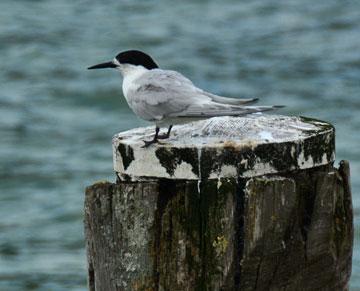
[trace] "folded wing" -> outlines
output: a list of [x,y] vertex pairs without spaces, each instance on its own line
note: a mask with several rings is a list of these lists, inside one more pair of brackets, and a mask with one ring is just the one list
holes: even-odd
[[237,116],[252,113],[272,110],[280,106],[241,106],[244,104],[254,103],[257,99],[243,99],[229,98],[215,95],[202,90],[193,85],[193,83],[178,72],[155,69],[144,74],[135,81],[137,85],[136,90],[129,92],[132,98],[128,98],[129,104],[136,114],[142,118],[151,121],[164,119],[168,117],[175,118],[187,117],[196,118],[201,118],[230,115]]
[[233,98],[220,96],[207,92],[202,90],[202,93],[207,96],[211,98],[211,100],[217,103],[227,104],[232,105],[242,105],[254,103],[258,101],[258,98],[246,99]]

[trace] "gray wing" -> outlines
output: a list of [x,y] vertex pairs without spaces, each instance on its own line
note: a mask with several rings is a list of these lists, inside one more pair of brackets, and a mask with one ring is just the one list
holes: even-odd
[[[174,89],[177,87],[181,88],[185,91],[188,90],[193,93],[195,92],[203,97],[207,97],[211,100],[217,103],[235,105],[242,105],[257,102],[259,98],[250,98],[246,99],[242,98],[233,98],[216,95],[209,92],[203,90],[195,86],[192,81],[187,78],[181,74],[175,71],[167,70],[163,70],[158,69],[149,71],[146,76],[151,83],[160,87],[168,89],[171,87]],[[142,82],[146,83],[146,81],[142,78]]]
[[258,101],[258,98],[245,99],[225,97],[216,95],[202,90],[202,93],[207,96],[211,98],[211,100],[217,103],[227,104],[232,105],[242,105],[254,103]]
[[270,106],[265,106],[257,107],[253,106],[249,107],[239,106],[238,104],[253,102],[253,98],[243,101],[233,98],[228,98],[215,95],[204,91],[198,88],[188,79],[176,71],[168,71],[157,69],[144,73],[140,78],[135,80],[137,90],[131,92],[130,105],[137,115],[146,120],[161,120],[168,117],[197,117],[201,118],[214,116],[229,115],[242,115],[254,112],[264,111],[274,109]]
[[209,100],[211,99],[205,96],[201,96],[197,93],[198,89],[193,85],[191,81],[175,71],[168,71],[157,69],[153,70],[150,70],[134,81],[136,85],[134,91],[130,92],[132,98],[128,98],[130,107],[134,110],[137,115],[146,120],[160,120],[169,116],[185,110],[192,103],[196,103],[198,98],[202,98],[204,97]]
[[177,114],[175,117],[182,118],[203,118],[219,116],[241,116],[253,113],[269,111],[285,107],[281,105],[267,106],[245,106],[225,105],[217,104],[215,103],[202,108],[198,108],[190,107],[185,111]]

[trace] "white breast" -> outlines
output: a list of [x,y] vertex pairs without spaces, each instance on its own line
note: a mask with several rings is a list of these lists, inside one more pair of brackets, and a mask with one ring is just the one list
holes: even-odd
[[122,90],[123,88],[123,93],[128,103],[129,103],[129,92],[133,92],[137,90],[138,84],[136,84],[135,80],[137,79],[146,72],[148,71],[147,69],[141,66],[137,66],[127,65],[128,66],[122,68],[123,79]]

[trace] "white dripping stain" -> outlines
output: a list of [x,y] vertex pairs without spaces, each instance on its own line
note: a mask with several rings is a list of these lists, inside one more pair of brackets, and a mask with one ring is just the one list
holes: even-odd
[[219,175],[217,182],[217,189],[219,189],[220,188],[222,184],[221,179],[221,178]]
[[255,243],[261,236],[261,208],[256,203],[255,210],[254,224],[253,235],[253,243]]
[[198,194],[200,194],[201,187],[200,189],[202,177],[201,172],[201,147],[198,147],[197,151],[198,157],[198,181],[197,186],[198,190]]
[[291,157],[293,157],[294,159],[296,152],[296,148],[297,147],[293,146],[291,148]]
[[282,191],[281,198],[281,203],[283,207],[285,204],[285,196],[283,192]]

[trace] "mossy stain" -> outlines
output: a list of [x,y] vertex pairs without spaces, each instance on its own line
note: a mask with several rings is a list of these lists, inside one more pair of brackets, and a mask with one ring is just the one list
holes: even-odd
[[131,147],[124,144],[120,143],[118,147],[118,150],[121,156],[123,162],[124,170],[125,170],[129,167],[131,163],[134,159],[134,153],[132,148]]
[[164,148],[158,148],[155,153],[155,154],[158,159],[160,163],[166,170],[169,175],[173,176],[177,167],[183,162],[185,162],[191,165],[193,173],[198,176],[199,174],[199,168],[198,164],[199,160],[197,150],[189,148],[174,148],[170,149]]

